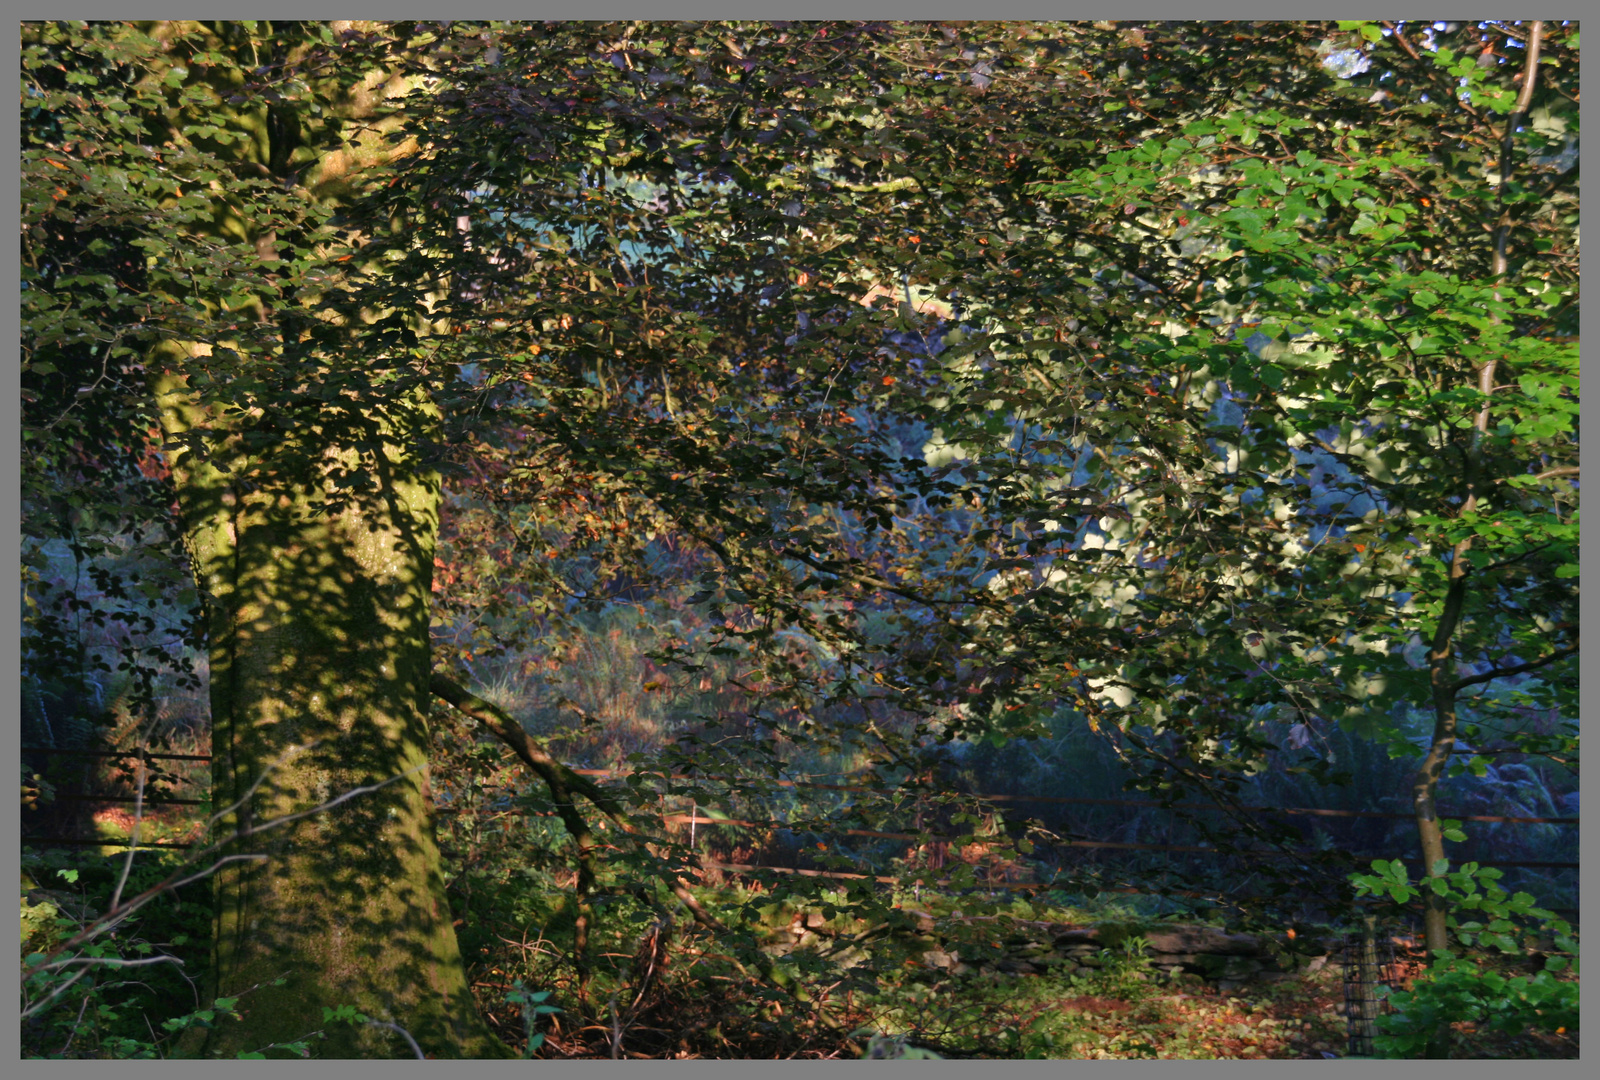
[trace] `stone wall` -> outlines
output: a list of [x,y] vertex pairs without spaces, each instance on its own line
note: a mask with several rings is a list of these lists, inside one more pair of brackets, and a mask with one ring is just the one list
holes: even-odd
[[[1342,939],[1306,941],[1230,932],[1204,925],[1161,924],[1150,927],[1104,926],[1056,929],[1049,937],[1048,949],[1039,940],[1028,944],[1036,959],[1023,959],[1024,964],[1036,971],[1053,959],[1063,968],[1070,963],[1074,969],[1099,967],[1103,963],[1102,950],[1121,956],[1123,941],[1138,935],[1148,943],[1144,953],[1150,969],[1172,974],[1193,974],[1217,983],[1225,989],[1254,981],[1278,981],[1339,964],[1342,958]],[[994,965],[998,971],[1017,963],[1008,957]]]
[[[958,974],[971,971],[988,974],[1038,974],[1047,970],[1065,976],[1104,965],[1107,950],[1113,958],[1123,956],[1123,943],[1134,935],[1144,938],[1148,971],[1197,975],[1227,991],[1253,982],[1278,981],[1342,965],[1343,939],[1336,937],[1314,939],[1234,933],[1210,926],[1163,923],[1151,924],[1105,924],[1083,927],[1043,923],[1022,923],[1009,925],[1003,938],[976,945],[959,941],[955,933],[943,933],[931,915],[919,919],[919,941],[924,965]],[[797,948],[822,945],[837,932],[818,912],[796,917],[771,951],[781,953]],[[870,942],[845,949],[837,957],[847,962],[862,959],[871,948]],[[974,928],[974,920],[962,920],[967,937]]]

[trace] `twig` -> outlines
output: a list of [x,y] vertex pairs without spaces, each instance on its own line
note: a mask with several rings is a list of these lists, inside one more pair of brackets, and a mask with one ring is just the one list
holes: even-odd
[[60,1052],[60,1056],[64,1057],[69,1049],[81,1024],[91,995],[86,994],[80,1004],[80,1010],[68,1034],[67,1039]]
[[[137,762],[137,776],[134,800],[133,824],[129,831],[127,854],[119,877],[111,898],[110,907],[115,910],[120,901],[123,889],[130,873],[137,848],[138,835],[142,821],[143,798],[148,766],[148,762],[142,758]],[[148,740],[140,739],[140,754],[148,753]]]
[[367,1020],[368,1025],[387,1029],[398,1033],[405,1038],[412,1049],[417,1060],[426,1060],[426,1056],[412,1035],[404,1028],[394,1023],[378,1020]]
[[1536,660],[1506,668],[1495,667],[1490,671],[1456,680],[1453,689],[1459,690],[1468,686],[1492,681],[1498,678],[1519,674],[1538,669],[1577,653],[1580,647],[1575,644],[1556,651]]
[[24,1020],[33,1015],[58,997],[73,984],[87,974],[90,969],[85,968],[56,988],[41,1001],[23,1011],[20,1018]]
[[[53,958],[115,926],[158,895],[204,877],[228,862],[247,860],[264,861],[269,857],[264,854],[253,853],[224,856],[202,872],[184,876],[180,870],[131,899],[123,902],[92,921],[81,931],[46,955],[39,966],[49,963]],[[420,766],[375,784],[355,788],[306,811],[274,818],[261,825],[246,827],[189,856],[189,861],[208,855],[229,844],[326,811],[356,796],[378,790],[418,770]],[[235,810],[250,798],[268,776],[289,755],[311,746],[290,748],[269,766],[240,799],[211,817],[208,825]],[[25,981],[33,972],[24,970],[21,977]]]
[[616,997],[614,993],[610,999],[609,1008],[612,1027],[611,1050],[611,1058],[618,1061],[621,1056],[621,1043],[623,1031],[616,1007]]

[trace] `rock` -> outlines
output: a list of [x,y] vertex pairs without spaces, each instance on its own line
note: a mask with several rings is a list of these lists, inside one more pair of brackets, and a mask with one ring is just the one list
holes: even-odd
[[1157,953],[1201,953],[1217,955],[1258,956],[1263,952],[1263,946],[1257,938],[1242,934],[1232,934],[1210,927],[1178,927],[1170,930],[1150,930],[1143,934],[1149,945],[1150,951]]
[[1098,948],[1099,929],[1091,927],[1070,929],[1057,933],[1053,939],[1057,948],[1083,947],[1092,950]]
[[[1206,926],[1117,924],[1059,929],[1042,942],[1034,933],[1011,933],[1001,943],[988,939],[963,963],[954,941],[937,932],[930,919],[915,945],[925,967],[959,975],[970,971],[994,978],[1051,971],[1062,975],[1087,974],[1104,967],[1108,958],[1121,961],[1123,941],[1141,935],[1149,944],[1143,956],[1153,977],[1200,977],[1230,994],[1253,982],[1282,982],[1307,974],[1339,971],[1342,940],[1326,946],[1303,935],[1296,941],[1285,936],[1277,942]],[[787,933],[778,932],[769,952],[778,955],[795,949],[820,946],[833,935],[819,911],[796,916]],[[865,954],[855,948],[836,958],[851,967],[860,962]]]

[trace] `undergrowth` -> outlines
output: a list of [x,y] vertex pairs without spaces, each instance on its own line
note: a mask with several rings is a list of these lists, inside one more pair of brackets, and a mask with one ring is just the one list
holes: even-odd
[[[1033,896],[997,891],[969,872],[969,888],[840,886],[814,879],[707,872],[694,885],[700,904],[732,931],[708,934],[661,884],[661,859],[695,850],[739,863],[780,853],[803,869],[905,873],[912,880],[998,866],[1007,837],[1000,824],[971,819],[954,823],[993,833],[994,851],[934,852],[893,840],[839,840],[822,829],[769,830],[734,825],[667,830],[652,855],[609,853],[594,899],[595,924],[586,965],[573,954],[573,881],[565,832],[544,799],[498,747],[444,722],[435,726],[439,840],[447,858],[448,891],[476,1002],[502,1040],[537,1058],[846,1058],[1322,1057],[1346,1052],[1341,986],[1324,975],[1223,993],[1207,983],[1148,970],[1139,952],[1140,933],[1164,921],[1225,923],[1224,913],[1170,896],[1116,894],[1116,873],[1077,873],[1079,885]],[[50,1000],[70,974],[37,972],[24,982],[24,1056],[102,1058],[163,1057],[189,1024],[225,1022],[234,1001],[204,1002],[193,977],[205,966],[211,914],[203,883],[153,901],[83,952],[91,970]],[[644,622],[600,619],[590,642],[555,659],[510,658],[485,669],[486,693],[579,764],[615,764],[681,735],[674,712],[725,707],[706,682],[674,683],[647,665]],[[108,905],[125,853],[109,848],[26,852],[23,861],[22,963],[51,950]],[[1060,716],[1054,742],[997,752],[975,748],[958,756],[957,769],[1037,796],[1059,790],[1060,776],[1114,778],[1106,747]],[[1127,933],[1093,965],[1042,964],[1032,973],[1003,972],[995,931],[1009,923],[1121,926]],[[1500,1032],[1487,1024],[1457,1031],[1457,1056],[1576,1057],[1576,1032]],[[820,796],[802,808],[794,795],[733,790],[724,819],[808,813],[827,824],[862,811],[843,793]],[[154,812],[141,825],[142,838],[181,841],[202,808]],[[136,858],[125,889],[136,892],[171,872],[177,853],[144,850]],[[612,710],[634,702],[632,726],[619,726],[594,694],[567,708],[565,693],[590,683],[611,687]],[[851,758],[788,750],[788,767],[798,771],[842,771]],[[203,748],[203,716],[171,717],[180,751]],[[954,811],[909,805],[901,829],[949,826]],[[1119,823],[1082,815],[1075,824],[1116,825],[1128,839],[1145,838],[1154,818],[1142,811]],[[106,840],[125,838],[131,814],[96,814],[95,825]],[[205,791],[204,767],[183,763],[172,774]],[[960,952],[967,971],[934,962],[945,952]],[[941,925],[937,943],[920,927],[922,918]],[[290,1051],[315,1055],[314,1033]],[[792,941],[795,922],[818,933]],[[328,1022],[362,1022],[355,1012]]]

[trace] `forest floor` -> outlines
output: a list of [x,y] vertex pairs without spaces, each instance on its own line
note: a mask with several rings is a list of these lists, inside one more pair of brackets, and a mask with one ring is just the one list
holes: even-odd
[[[545,1042],[533,1055],[542,1058],[853,1058],[868,1054],[891,1057],[918,1046],[950,1058],[1031,1058],[1314,1059],[1351,1056],[1342,980],[1327,969],[1277,981],[1218,986],[1191,976],[1174,979],[1129,970],[1066,974],[1053,970],[988,977],[908,969],[882,977],[874,989],[841,995],[824,983],[807,981],[808,1003],[788,999],[776,1017],[759,1002],[761,986],[710,964],[712,951],[678,939],[664,953],[665,969],[654,990],[629,1005],[635,987],[625,978],[614,985],[622,998],[613,1005],[609,987],[583,1005],[574,1000],[559,964],[530,963],[534,947],[516,948],[508,936],[477,965],[479,1002],[501,1036],[520,1050],[526,1046],[524,1015],[505,1001],[512,977],[523,975],[530,987],[551,988],[566,1011],[548,1020]],[[1499,1033],[1457,1023],[1451,1057],[1466,1059],[1559,1059],[1579,1057],[1578,1032]],[[201,820],[186,806],[146,807],[141,839],[176,844],[194,839]],[[552,924],[555,912],[513,906],[484,922],[513,935],[517,926]],[[93,813],[93,825],[107,841],[125,837],[134,821],[125,804]],[[701,899],[731,920],[748,894],[712,889]],[[510,892],[521,906],[564,896],[563,888],[529,889],[525,883]],[[1040,910],[1027,917],[1086,924],[1113,914]],[[619,921],[613,947],[632,957],[639,927],[626,932]],[[119,846],[94,852],[108,867],[126,854]],[[171,928],[200,936],[207,928],[198,924]],[[75,859],[93,859],[94,849],[81,849]]]
[[[1093,1056],[1185,1058],[1228,1058],[1315,1059],[1350,1056],[1342,981],[1338,975],[1324,972],[1281,983],[1250,986],[1225,992],[1213,986],[1194,986],[1180,993],[1156,993],[1143,1001],[1097,1002],[1086,1014],[1103,1007],[1094,1024],[1110,1046],[1130,1046],[1137,1040],[1149,1044],[1153,1052],[1147,1055],[1120,1053]],[[1578,1035],[1537,1033],[1509,1036],[1456,1024],[1452,1058],[1578,1058]]]
[[[1324,971],[1224,990],[1193,977],[1151,980],[1111,974],[1060,978],[1047,973],[1007,975],[1001,978],[903,982],[868,997],[851,997],[824,1005],[833,1032],[851,1031],[847,1039],[812,1028],[797,1041],[772,1042],[742,1025],[691,1017],[708,1009],[703,995],[683,986],[637,1016],[636,1024],[614,1041],[615,1025],[604,1022],[568,1027],[555,1023],[538,1057],[563,1058],[847,1058],[916,1056],[915,1047],[949,1058],[1122,1059],[1318,1059],[1351,1057],[1342,979],[1337,972]],[[1558,1059],[1579,1057],[1578,1034],[1533,1032],[1512,1036],[1456,1023],[1452,1059]],[[710,1030],[726,1037],[719,1045],[703,1037]],[[724,1007],[741,995],[731,986]]]

